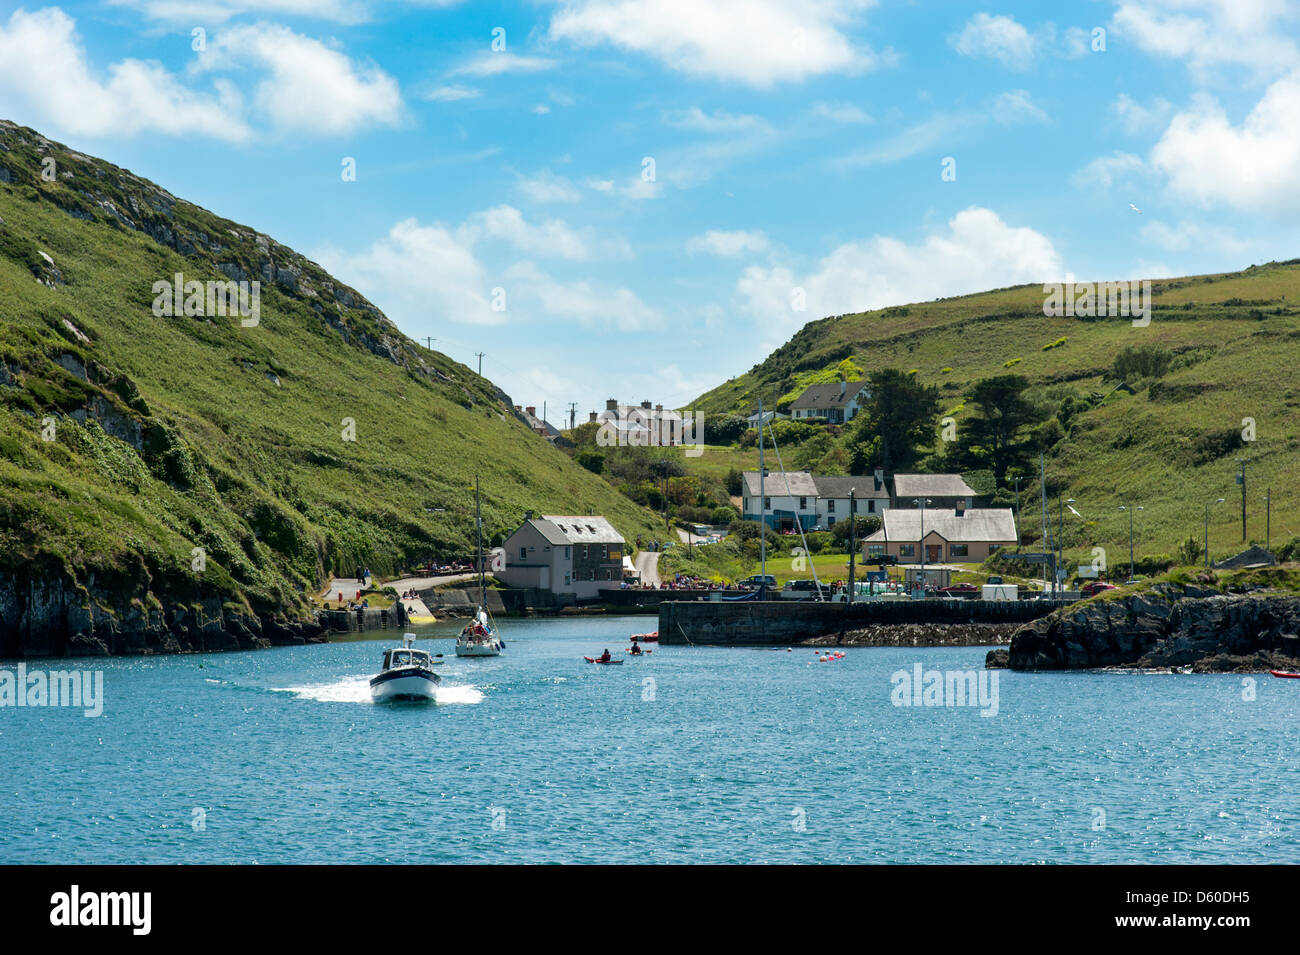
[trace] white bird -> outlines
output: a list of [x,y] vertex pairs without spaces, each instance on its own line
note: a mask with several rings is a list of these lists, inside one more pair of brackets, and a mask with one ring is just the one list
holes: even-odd
[[1142,211],[1132,203],[1129,203],[1130,208],[1135,212],[1142,215]]

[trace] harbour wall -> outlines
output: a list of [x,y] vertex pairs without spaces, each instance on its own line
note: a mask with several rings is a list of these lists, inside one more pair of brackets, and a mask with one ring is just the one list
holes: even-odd
[[1042,617],[1065,605],[1066,601],[1048,600],[998,601],[968,600],[918,600],[914,601],[875,601],[851,604],[843,603],[770,601],[702,602],[663,602],[659,609],[659,632],[661,644],[689,645],[694,644],[733,646],[795,644],[822,637],[890,626],[927,625],[937,628],[975,624],[992,625],[1023,624]]

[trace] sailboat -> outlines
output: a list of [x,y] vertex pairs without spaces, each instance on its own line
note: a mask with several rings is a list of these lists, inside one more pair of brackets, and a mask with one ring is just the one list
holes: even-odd
[[479,603],[473,620],[464,627],[456,642],[456,653],[458,657],[477,657],[498,656],[504,645],[490,619],[486,607],[485,562],[482,544],[482,524],[478,480],[476,476],[475,490],[476,506],[477,555],[479,569]]

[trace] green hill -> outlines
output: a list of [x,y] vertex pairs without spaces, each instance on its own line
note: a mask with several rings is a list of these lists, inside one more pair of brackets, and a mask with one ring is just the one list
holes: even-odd
[[[1127,317],[1051,318],[1043,315],[1045,292],[1040,284],[812,321],[758,366],[700,397],[694,405],[714,417],[752,412],[759,396],[783,410],[811,382],[836,380],[842,361],[866,373],[893,367],[939,390],[939,413],[920,465],[939,466],[956,459],[973,426],[972,389],[977,381],[1016,373],[1029,379],[1028,399],[1052,422],[1037,437],[1045,452],[1049,490],[1075,500],[1081,518],[1066,510],[1063,539],[1074,557],[1085,558],[1093,547],[1106,547],[1109,564],[1128,563],[1129,519],[1120,504],[1142,505],[1134,527],[1137,554],[1171,553],[1190,536],[1201,541],[1205,505],[1223,496],[1225,504],[1210,504],[1210,551],[1214,559],[1241,549],[1241,508],[1236,459],[1247,457],[1248,537],[1263,542],[1265,535],[1264,491],[1272,491],[1271,543],[1275,546],[1300,534],[1300,377],[1300,260],[1256,266],[1241,272],[1154,281],[1151,323],[1137,328]],[[1039,529],[1036,446],[1023,473],[1025,518],[1021,529],[1033,536]],[[1155,367],[1115,367],[1118,355],[1156,355]],[[957,441],[941,441],[941,418],[952,416]],[[854,440],[851,424],[835,440],[847,450]],[[1008,504],[1015,496],[1004,487],[997,497]],[[1254,420],[1254,441],[1242,435]]]
[[[512,528],[526,511],[606,514],[627,537],[649,529],[656,519],[526,428],[501,390],[448,357],[415,345],[358,292],[337,282],[315,264],[264,235],[185,202],[128,172],[0,120],[0,637],[0,656],[85,649],[134,650],[245,645],[295,636],[327,574],[350,575],[358,564],[384,575],[436,556],[466,555],[473,547],[473,477],[481,475],[485,529],[492,535]],[[194,281],[260,280],[260,317],[252,328],[238,315],[157,317],[154,282],[172,283],[175,273]]]

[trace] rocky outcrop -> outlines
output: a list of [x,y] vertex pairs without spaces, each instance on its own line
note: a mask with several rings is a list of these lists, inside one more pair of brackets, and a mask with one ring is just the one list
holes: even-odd
[[198,594],[160,598],[150,591],[139,597],[123,597],[123,589],[115,584],[103,587],[81,584],[59,570],[40,572],[30,571],[0,573],[0,659],[94,655],[122,655],[252,649],[324,641],[324,628],[311,619],[296,620],[274,615],[262,617],[213,596]]
[[1292,669],[1300,665],[1300,596],[1276,592],[1218,593],[1193,586],[1161,584],[1148,591],[1119,598],[1096,598],[1075,604],[1018,629],[1012,637],[1006,665],[1019,670],[1049,670],[1110,667],[1147,668],[1189,667],[1195,672],[1254,672],[1272,669]]
[[808,639],[801,642],[810,646],[861,646],[888,647],[911,646],[921,647],[936,646],[984,646],[1007,643],[1019,625],[1010,623],[904,623],[873,625]]

